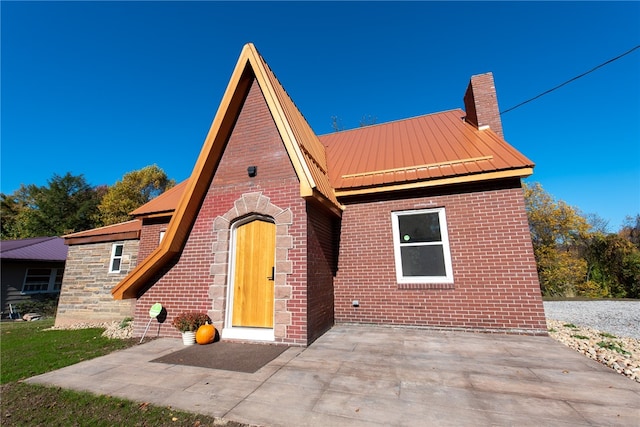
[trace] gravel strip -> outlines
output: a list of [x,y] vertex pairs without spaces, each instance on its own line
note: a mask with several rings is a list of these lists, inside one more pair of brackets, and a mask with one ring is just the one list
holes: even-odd
[[599,362],[621,374],[635,381],[640,382],[640,301],[545,301],[544,305],[549,335],[556,340],[590,358]]
[[640,301],[600,301],[548,301],[544,302],[546,318],[560,320],[580,326],[592,328],[619,336],[640,339]]
[[128,339],[133,337],[133,323],[129,321],[126,326],[122,327],[121,322],[113,321],[114,322],[91,323],[77,323],[75,324],[48,328],[47,330],[72,330],[92,328],[105,328],[105,330],[102,334],[102,336],[112,339]]
[[550,337],[588,357],[599,362],[621,374],[635,381],[640,383],[640,340],[627,337],[621,337],[591,328],[578,326],[574,324],[551,319],[546,319]]

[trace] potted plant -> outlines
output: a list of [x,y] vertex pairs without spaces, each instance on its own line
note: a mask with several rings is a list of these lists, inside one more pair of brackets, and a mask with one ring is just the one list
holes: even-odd
[[172,321],[172,325],[178,329],[182,333],[183,343],[186,345],[190,345],[195,344],[195,334],[199,327],[207,323],[211,323],[211,319],[205,313],[197,312],[183,312],[176,316]]

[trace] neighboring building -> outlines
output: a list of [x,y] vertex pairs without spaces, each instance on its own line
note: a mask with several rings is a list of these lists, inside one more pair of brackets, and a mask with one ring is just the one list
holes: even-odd
[[522,193],[521,178],[532,175],[534,164],[503,139],[492,74],[473,75],[464,99],[466,113],[458,109],[317,137],[253,45],[245,45],[189,180],[134,212],[142,222],[139,264],[110,291],[117,300],[135,302],[134,334],[142,335],[150,306],[159,301],[167,311],[167,320],[158,327],[159,335],[178,336],[170,321],[178,312],[195,310],[207,312],[224,338],[308,345],[337,322],[347,322],[536,334],[546,334],[545,318]]
[[32,300],[41,301],[58,298],[60,291],[67,254],[67,249],[62,238],[58,237],[40,237],[15,240],[4,240],[0,242],[1,284],[1,292],[0,305],[2,312],[2,319],[10,316],[10,305],[15,308],[18,304]]
[[119,282],[135,267],[138,258],[141,223],[138,219],[127,222],[75,233],[64,236],[64,244],[68,245],[68,254],[55,323],[55,326],[63,326],[77,323],[96,323],[122,320],[127,317],[133,317],[135,301],[131,300],[119,301],[112,299],[111,290]]

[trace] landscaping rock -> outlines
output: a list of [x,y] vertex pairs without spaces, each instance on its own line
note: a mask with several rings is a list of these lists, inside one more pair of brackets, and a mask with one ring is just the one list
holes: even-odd
[[128,339],[133,337],[133,325],[130,321],[126,326],[122,326],[122,322],[114,321],[113,322],[91,323],[79,323],[68,325],[49,328],[49,330],[71,330],[93,328],[106,328],[102,335],[103,336],[112,339]]
[[551,337],[565,345],[598,362],[635,381],[640,382],[640,339],[628,337],[619,337],[610,333],[583,326],[579,326],[569,322],[551,319],[547,319],[548,332]]

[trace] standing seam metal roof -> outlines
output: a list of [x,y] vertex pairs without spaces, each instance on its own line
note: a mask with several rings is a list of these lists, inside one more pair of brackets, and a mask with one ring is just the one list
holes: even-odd
[[[259,84],[301,183],[301,196],[318,199],[339,215],[342,208],[336,197],[338,189],[363,188],[369,191],[400,183],[425,181],[468,174],[532,167],[532,163],[488,129],[480,131],[463,121],[464,112],[457,110],[317,137],[255,47],[249,43],[243,49],[190,178],[185,184],[179,197],[165,197],[163,203],[175,203],[173,216],[162,243],[111,291],[116,299],[137,297],[140,290],[181,248],[190,230],[224,147],[224,140],[232,130],[234,119],[242,106],[242,98],[248,89],[250,81],[255,78]],[[136,213],[149,212],[149,206],[142,206]]]
[[489,129],[480,130],[463,121],[464,112],[460,109],[325,135],[319,137],[326,149],[330,181],[336,190],[380,186],[508,170],[533,167],[533,163]]
[[328,176],[328,169],[325,150],[317,135],[313,131],[304,117],[261,55],[258,54],[261,64],[286,117],[286,122],[290,127],[296,141],[304,157],[305,163],[320,194],[336,206],[340,206],[335,196],[333,187]]
[[14,240],[4,240],[0,242],[0,259],[44,261],[66,261],[68,248],[64,243],[64,238],[55,237],[47,237],[33,238]]
[[188,180],[184,180],[170,189],[143,205],[134,210],[130,214],[137,217],[165,212],[171,213],[177,205],[187,184]]
[[66,239],[73,239],[91,237],[115,235],[122,233],[133,232],[140,232],[142,227],[142,222],[137,219],[97,228],[70,234],[63,236]]

